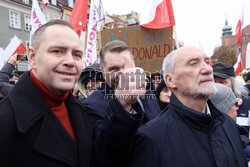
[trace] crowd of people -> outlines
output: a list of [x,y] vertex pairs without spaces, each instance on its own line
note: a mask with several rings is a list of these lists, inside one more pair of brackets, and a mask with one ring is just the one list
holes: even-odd
[[165,57],[162,67],[163,73],[156,73],[149,75],[141,68],[135,67],[134,58],[127,44],[118,40],[114,40],[103,46],[100,52],[100,63],[93,64],[83,69],[83,46],[72,25],[62,20],[53,20],[39,27],[32,37],[32,42],[27,54],[31,70],[23,73],[20,78],[13,72],[17,63],[16,54],[12,56],[0,71],[0,166],[7,167],[40,167],[62,167],[66,166],[81,167],[179,167],[185,166],[192,167],[246,167],[250,157],[249,123],[250,99],[249,95],[250,73],[247,74],[247,80],[243,82],[236,77],[232,65],[220,63],[209,66],[210,58],[198,48],[190,46],[185,46],[171,52]]

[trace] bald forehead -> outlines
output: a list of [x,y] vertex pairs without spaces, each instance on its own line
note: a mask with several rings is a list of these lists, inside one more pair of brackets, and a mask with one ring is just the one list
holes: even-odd
[[176,51],[173,56],[175,57],[177,63],[178,62],[182,61],[184,62],[189,59],[196,58],[196,57],[199,58],[197,57],[202,58],[200,57],[204,58],[208,58],[208,56],[198,48],[190,46],[185,46],[187,47],[183,47],[177,50]]

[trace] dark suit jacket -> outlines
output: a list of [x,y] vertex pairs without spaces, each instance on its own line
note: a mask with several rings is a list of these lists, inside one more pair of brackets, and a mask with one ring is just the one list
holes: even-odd
[[7,166],[10,167],[60,167],[87,167],[91,166],[92,137],[95,122],[90,116],[86,114],[85,110],[71,93],[65,101],[76,137],[76,143],[61,123],[53,113],[50,108],[44,100],[38,89],[29,77],[29,72],[23,74],[23,76],[10,93],[8,97],[3,100],[0,104],[0,166],[3,167]]

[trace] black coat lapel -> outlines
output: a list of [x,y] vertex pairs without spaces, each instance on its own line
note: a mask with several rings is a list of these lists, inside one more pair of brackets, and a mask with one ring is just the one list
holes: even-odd
[[34,149],[38,152],[53,159],[55,159],[63,162],[69,164],[67,165],[76,166],[77,164],[77,146],[73,139],[60,122],[55,115],[51,112],[51,114],[46,115],[44,118],[42,123],[40,132],[36,140],[34,145]]
[[79,166],[89,167],[91,162],[91,156],[92,140],[93,132],[94,128],[95,120],[90,117],[90,116],[86,114],[86,110],[75,98],[72,94],[69,94],[69,96],[65,103],[66,103],[67,109],[68,109],[72,124],[76,137],[78,150]]

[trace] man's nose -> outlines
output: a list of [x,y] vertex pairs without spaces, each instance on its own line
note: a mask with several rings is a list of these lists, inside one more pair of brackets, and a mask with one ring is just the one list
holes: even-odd
[[201,72],[207,74],[212,74],[213,70],[213,68],[208,64],[204,61],[203,63],[202,61],[202,68]]
[[67,52],[64,58],[64,65],[69,66],[67,67],[71,67],[75,66],[75,61],[73,56],[72,53]]

